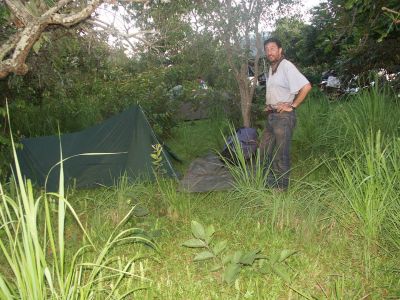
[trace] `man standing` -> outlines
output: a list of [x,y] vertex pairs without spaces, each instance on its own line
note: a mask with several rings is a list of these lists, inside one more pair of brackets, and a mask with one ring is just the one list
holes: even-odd
[[267,186],[283,191],[288,189],[289,182],[290,160],[290,148],[291,140],[296,121],[296,116],[295,111],[304,100],[311,89],[311,85],[304,75],[300,73],[294,64],[284,58],[281,42],[275,38],[269,38],[264,43],[264,48],[267,58],[271,63],[266,89],[266,106],[265,110],[267,114],[266,127],[261,138],[260,149],[266,160],[268,172]]

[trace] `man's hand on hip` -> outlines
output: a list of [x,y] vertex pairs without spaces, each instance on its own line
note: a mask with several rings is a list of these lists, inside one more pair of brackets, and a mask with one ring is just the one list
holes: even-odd
[[284,112],[289,112],[293,111],[293,108],[291,107],[291,103],[285,102],[281,102],[277,104],[277,108],[276,108],[279,113]]

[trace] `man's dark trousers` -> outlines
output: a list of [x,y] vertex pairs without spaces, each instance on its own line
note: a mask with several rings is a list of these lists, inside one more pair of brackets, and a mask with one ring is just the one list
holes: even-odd
[[278,188],[285,190],[288,188],[289,184],[290,158],[290,149],[292,136],[296,123],[296,115],[294,111],[288,112],[282,112],[280,113],[272,111],[273,112],[267,112],[267,116],[266,127],[261,138],[260,149],[262,154],[264,155],[266,172],[268,172],[267,183],[268,187]]

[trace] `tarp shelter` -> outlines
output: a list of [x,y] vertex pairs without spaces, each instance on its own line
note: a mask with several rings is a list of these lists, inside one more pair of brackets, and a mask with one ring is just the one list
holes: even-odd
[[[17,152],[22,174],[37,184],[43,187],[48,176],[46,188],[49,192],[58,190],[59,174],[60,148],[60,141],[62,149],[62,156],[65,160],[63,164],[65,181],[65,186],[74,183],[77,188],[85,188],[100,185],[110,186],[114,184],[117,178],[124,175],[134,179],[144,177],[149,178],[153,177],[151,153],[153,153],[152,145],[160,144],[142,110],[139,106],[135,106],[99,124],[79,132],[67,134],[23,139],[21,142],[23,147]],[[169,158],[169,154],[163,149],[162,166],[166,174],[177,177]],[[113,153],[102,156],[98,153]]]
[[179,188],[181,191],[192,192],[201,192],[218,191],[229,190],[233,188],[234,179],[233,178],[225,164],[221,161],[217,155],[212,153],[202,157],[195,159],[190,165],[187,172],[179,183]]
[[[225,145],[222,151],[218,154],[210,153],[206,156],[195,159],[190,165],[187,172],[180,182],[179,187],[181,191],[194,192],[200,192],[219,191],[232,189],[234,186],[234,178],[230,172],[227,164],[238,164],[236,152],[240,151],[242,156],[247,162],[252,159],[256,152],[258,147],[258,139],[257,130],[254,128],[238,128],[233,135],[229,136],[225,141]],[[253,164],[249,163],[250,168]]]

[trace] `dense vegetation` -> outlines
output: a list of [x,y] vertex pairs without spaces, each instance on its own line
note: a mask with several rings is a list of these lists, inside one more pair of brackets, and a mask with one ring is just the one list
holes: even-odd
[[[135,293],[136,298],[191,299],[218,298],[272,299],[283,298],[327,299],[396,298],[400,296],[398,266],[400,248],[399,197],[400,166],[399,119],[394,117],[399,113],[399,104],[389,90],[373,89],[344,102],[331,102],[317,92],[299,109],[299,123],[295,134],[293,150],[294,161],[291,189],[285,193],[277,193],[264,188],[257,174],[250,176],[246,168],[231,166],[237,182],[233,191],[193,194],[177,191],[177,182],[160,176],[155,183],[141,182],[130,184],[123,178],[111,188],[82,191],[71,190],[56,196],[30,191],[29,183],[24,189],[20,181],[18,193],[13,183],[2,185],[2,220],[12,245],[2,238],[3,253],[8,253],[10,266],[2,262],[1,279],[7,281],[8,293],[21,296],[35,294],[42,298],[52,293],[48,279],[35,274],[48,267],[54,283],[54,293],[76,297],[121,297],[127,293]],[[222,118],[181,124],[173,129],[174,137],[169,144],[186,163],[212,149],[221,147],[221,136],[208,134],[227,127],[227,120]],[[19,234],[11,224],[29,222]],[[42,281],[40,285],[28,285],[35,275]],[[35,253],[39,260],[24,258],[29,253]],[[23,217],[36,215],[37,223],[29,223],[30,218]],[[25,249],[32,238],[32,250]],[[71,215],[69,204],[76,209]],[[82,248],[83,244],[89,246],[85,252]],[[17,244],[17,253],[11,252]],[[15,275],[19,280],[10,282]],[[56,228],[65,228],[57,233]],[[51,229],[46,235],[41,232]]]
[[[12,115],[12,124],[17,138],[53,134],[59,132],[71,132],[87,127],[123,110],[133,103],[139,102],[145,109],[159,134],[168,134],[177,123],[176,101],[171,101],[171,88],[182,84],[185,92],[178,100],[187,102],[196,98],[196,80],[200,75],[211,88],[209,97],[219,100],[227,98],[235,103],[236,114],[241,108],[241,103],[252,100],[252,92],[246,84],[247,62],[253,60],[255,46],[254,32],[267,36],[263,26],[276,21],[274,35],[282,39],[287,57],[297,64],[313,83],[319,83],[322,71],[334,69],[341,75],[345,86],[350,78],[358,86],[366,86],[371,80],[371,73],[380,72],[382,81],[390,78],[384,75],[399,73],[399,57],[395,47],[399,44],[398,15],[399,5],[397,1],[381,1],[372,5],[361,1],[329,1],[314,8],[310,24],[306,24],[297,13],[296,1],[289,1],[276,9],[272,2],[252,1],[254,10],[260,9],[257,20],[240,14],[241,7],[230,6],[227,1],[221,10],[216,1],[200,2],[175,1],[171,3],[155,2],[149,8],[139,4],[128,4],[125,8],[129,13],[128,17],[139,29],[158,33],[148,37],[148,43],[136,42],[133,58],[126,57],[122,41],[111,47],[106,43],[107,33],[98,31],[91,31],[79,25],[70,29],[54,28],[45,32],[30,53],[27,59],[30,70],[25,76],[11,75],[0,81],[0,123],[1,171],[4,178],[10,156],[10,146],[5,116],[5,101],[9,102]],[[6,42],[9,35],[15,31],[15,20],[6,5],[0,3],[0,42]],[[390,84],[398,89],[398,76],[392,75]],[[253,116],[257,109],[252,112],[242,112],[242,118]],[[234,41],[231,46],[220,41]],[[259,72],[264,68],[261,60]],[[224,25],[224,18],[230,24]],[[381,10],[386,7],[392,11]],[[246,5],[246,0],[239,5]]]
[[[379,1],[329,0],[313,9],[310,23],[305,23],[294,1],[284,1],[277,8],[272,0],[237,1],[237,7],[230,1],[179,1],[153,1],[149,7],[138,3],[122,3],[139,29],[156,33],[145,42],[137,42],[129,57],[121,40],[112,46],[107,43],[108,34],[97,31],[89,24],[65,28],[49,27],[34,46],[27,59],[30,70],[25,76],[9,75],[0,81],[0,238],[0,299],[117,299],[134,296],[145,299],[275,299],[279,298],[334,299],[400,299],[399,259],[400,247],[400,153],[399,52],[399,2],[394,0]],[[265,189],[261,172],[249,173],[246,168],[231,166],[236,182],[234,191],[191,194],[177,191],[177,182],[158,176],[156,182],[138,182],[131,184],[124,176],[111,188],[62,191],[58,194],[48,194],[13,174],[9,167],[20,138],[77,131],[97,123],[137,103],[143,107],[154,129],[185,163],[175,166],[183,174],[192,160],[224,145],[221,133],[229,134],[230,125],[239,126],[243,124],[242,98],[251,97],[251,125],[262,130],[265,89],[248,84],[247,63],[255,65],[257,33],[265,36],[271,34],[282,39],[287,57],[298,65],[314,84],[319,83],[322,71],[335,69],[345,85],[351,80],[364,89],[354,95],[346,95],[333,101],[315,89],[298,111],[299,119],[292,150],[293,164],[291,188],[284,194]],[[203,99],[208,101],[211,118],[194,122],[182,122],[178,108],[184,102],[199,104]],[[0,2],[0,51],[9,36],[20,30],[8,6]],[[275,24],[273,33],[264,33],[263,24]],[[197,84],[200,76],[208,83],[205,91]],[[252,18],[250,1],[259,12]],[[29,8],[38,1],[20,1]],[[6,112],[6,101],[9,108],[10,124]],[[260,56],[259,69],[263,70],[263,61]],[[13,146],[9,124],[15,141]]]

